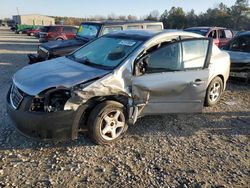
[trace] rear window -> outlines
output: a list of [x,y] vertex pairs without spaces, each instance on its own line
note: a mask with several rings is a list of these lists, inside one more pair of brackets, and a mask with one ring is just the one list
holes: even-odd
[[109,27],[105,27],[103,31],[103,35],[113,32],[122,30],[122,27],[120,26],[113,26]]
[[232,30],[224,30],[226,38],[232,38],[233,36],[232,32],[230,31]]
[[142,25],[128,25],[127,28],[129,30],[134,30],[143,29]]
[[147,25],[146,28],[150,30],[162,30],[162,26],[160,25]]
[[77,28],[71,27],[64,27],[63,30],[65,33],[76,33],[77,32]]

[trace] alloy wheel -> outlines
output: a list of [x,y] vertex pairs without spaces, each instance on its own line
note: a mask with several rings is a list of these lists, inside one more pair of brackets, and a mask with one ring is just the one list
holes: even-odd
[[101,124],[100,133],[101,131],[101,136],[106,140],[113,140],[120,136],[123,132],[125,125],[125,118],[122,112],[118,110],[114,110],[110,112],[109,112],[105,115],[103,117]]

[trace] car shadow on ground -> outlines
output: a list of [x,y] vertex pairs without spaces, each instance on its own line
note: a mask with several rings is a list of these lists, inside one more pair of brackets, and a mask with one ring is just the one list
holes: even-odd
[[[208,135],[240,136],[241,135],[250,136],[249,121],[250,123],[250,112],[220,112],[216,113],[209,113],[190,115],[177,115],[155,116],[150,116],[139,119],[137,123],[129,128],[128,133],[118,142],[120,143],[127,139],[131,139],[131,141],[137,140],[137,141],[145,137],[152,137],[152,139],[164,138],[168,139],[170,137],[189,137],[194,136],[196,132],[201,131]],[[3,129],[0,128],[1,135],[0,146],[0,150],[21,149],[31,149],[38,150],[41,148],[55,148],[78,147],[95,147],[96,145],[88,138],[87,133],[79,134],[79,138],[74,141],[69,140],[63,141],[50,140],[48,141],[43,141],[31,138],[28,138],[19,133],[14,127]]]

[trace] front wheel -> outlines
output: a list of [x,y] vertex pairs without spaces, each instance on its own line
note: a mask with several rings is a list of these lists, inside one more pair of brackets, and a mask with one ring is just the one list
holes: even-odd
[[113,101],[105,101],[94,108],[90,114],[88,121],[88,127],[91,139],[97,144],[101,145],[105,145],[113,143],[115,141],[120,138],[127,129],[126,118],[126,111],[123,105],[120,103]]
[[223,82],[221,78],[219,77],[215,77],[211,82],[209,85],[207,89],[205,101],[205,106],[212,106],[214,105],[219,101],[223,91]]

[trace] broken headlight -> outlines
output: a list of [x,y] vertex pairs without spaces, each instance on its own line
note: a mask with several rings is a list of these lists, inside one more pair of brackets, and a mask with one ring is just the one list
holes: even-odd
[[31,105],[31,111],[55,112],[64,110],[64,106],[69,98],[71,97],[71,92],[68,90],[58,89],[60,90],[53,90],[46,93],[42,96],[38,96],[34,97],[34,98]]

